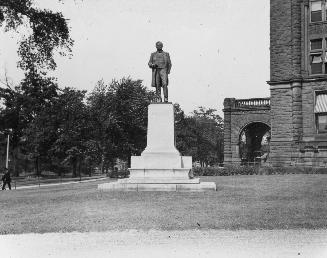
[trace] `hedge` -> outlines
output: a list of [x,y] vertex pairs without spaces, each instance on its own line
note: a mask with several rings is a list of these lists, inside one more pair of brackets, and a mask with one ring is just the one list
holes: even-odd
[[319,167],[318,168],[312,167],[299,167],[295,166],[285,167],[260,166],[250,166],[230,165],[226,165],[223,167],[194,167],[192,170],[194,176],[220,176],[243,175],[262,175],[285,174],[327,174],[327,168]]

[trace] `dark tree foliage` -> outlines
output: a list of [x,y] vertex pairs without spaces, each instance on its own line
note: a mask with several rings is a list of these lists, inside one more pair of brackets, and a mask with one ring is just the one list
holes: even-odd
[[15,166],[14,170],[18,173],[15,160],[19,158],[19,153],[27,153],[29,157],[35,158],[38,171],[38,163],[40,159],[46,159],[48,152],[56,138],[55,127],[51,115],[58,97],[59,88],[54,78],[47,78],[46,75],[49,70],[53,70],[57,67],[54,58],[55,53],[62,55],[70,54],[73,42],[69,34],[69,30],[67,22],[61,13],[41,9],[36,6],[33,0],[0,0],[0,27],[3,27],[5,32],[12,31],[19,32],[21,36],[18,49],[18,54],[20,58],[18,65],[25,73],[25,77],[19,86],[13,87],[7,84],[5,88],[0,88],[0,98],[4,103],[5,108],[1,112],[2,132],[11,130],[12,139],[11,148],[13,153],[12,155]]
[[147,108],[152,97],[152,93],[148,91],[142,84],[142,80],[133,80],[129,78],[124,78],[119,81],[113,81],[112,85],[115,90],[115,112],[119,128],[122,128],[120,138],[117,144],[119,147],[119,156],[124,159],[128,159],[132,155],[140,155],[145,147],[146,142]]
[[223,161],[223,121],[221,117],[215,113],[216,109],[207,109],[203,107],[200,107],[196,110],[194,110],[192,115],[186,116],[179,106],[175,104],[176,136],[176,143],[177,147],[183,155],[188,155],[192,156],[194,161],[199,161],[202,166],[208,165],[212,165],[220,163]]
[[174,104],[175,118],[175,127],[176,141],[176,145],[177,149],[181,152],[182,155],[186,155],[193,156],[196,154],[196,131],[194,128],[195,120],[190,116],[186,116],[184,112],[181,108],[179,104]]
[[[18,51],[19,57],[20,55],[19,67],[27,73],[41,73],[45,74],[49,70],[53,70],[57,67],[53,56],[57,49],[62,56],[72,52],[70,51],[74,41],[70,37],[67,22],[61,13],[52,12],[51,10],[42,10],[36,7],[33,0],[1,0],[0,5],[0,26],[4,26],[5,31],[13,30],[16,32],[21,25],[27,25],[31,32],[30,34],[22,35]],[[23,29],[28,32],[26,28]]]
[[62,172],[62,165],[70,165],[72,168],[72,173],[74,177],[81,173],[81,166],[89,166],[92,162],[94,158],[92,155],[93,150],[89,147],[90,138],[88,125],[87,108],[84,102],[86,91],[77,90],[67,87],[61,91],[60,96],[56,102],[54,107],[53,118],[56,124],[55,128],[56,130],[56,138],[49,151],[50,156],[55,157],[54,163],[60,168],[59,172]]
[[[0,90],[1,98],[4,104],[0,108],[0,129],[2,133],[0,142],[5,143],[4,135],[11,134],[11,163],[16,175],[23,170],[32,170],[26,164],[33,164],[33,170],[40,175],[42,171],[51,171],[59,174],[71,172],[73,176],[89,173],[96,167],[100,168],[102,172],[113,166],[117,158],[128,160],[131,155],[140,155],[146,146],[147,116],[147,108],[154,94],[146,89],[140,80],[133,80],[129,78],[124,78],[119,81],[115,80],[108,84],[101,80],[97,84],[93,91],[86,97],[86,92],[67,87],[63,89],[59,88],[54,79],[34,76],[27,76],[18,87],[9,86]],[[179,151],[184,155],[192,155],[194,161],[199,161],[203,165],[211,165],[222,161],[222,145],[223,139],[222,120],[213,109],[206,109],[201,107],[187,117],[179,105],[175,104],[175,118],[176,144]]]
[[151,92],[147,91],[140,80],[133,80],[129,78],[124,78],[118,81],[114,80],[108,85],[102,80],[98,82],[95,88],[90,94],[88,98],[89,121],[92,129],[92,137],[95,141],[99,154],[101,166],[100,166],[102,172],[105,168],[113,165],[115,159],[120,158],[127,160],[134,154],[140,154],[145,147],[146,140],[147,107],[154,94]]
[[[0,113],[0,129],[3,145],[1,146],[6,146],[7,135],[10,134],[11,136],[11,156],[14,162],[18,158],[19,146],[23,135],[23,131],[27,124],[27,119],[23,115],[23,106],[25,101],[20,87],[16,86],[15,88],[14,86],[10,87],[9,84],[7,88],[0,88],[0,97],[3,106]],[[3,152],[3,157],[5,154]]]
[[[23,153],[29,153],[30,157],[39,157],[38,153],[42,153],[46,155],[44,151],[45,147],[49,145],[49,142],[43,140],[43,145],[39,143],[44,137],[39,136],[37,131],[34,127],[38,124],[38,128],[42,126],[46,126],[48,120],[52,121],[46,117],[50,112],[54,101],[58,98],[58,87],[53,78],[46,78],[38,75],[26,74],[25,79],[16,87],[7,84],[5,88],[0,88],[0,99],[3,101],[4,107],[0,115],[1,131],[7,133],[10,131],[11,139],[11,148],[14,165],[15,163],[14,169],[15,175],[19,173],[15,160],[19,159],[19,155]],[[30,153],[31,147],[27,148],[28,143],[30,143],[33,142],[33,148]],[[39,119],[43,117],[44,121],[41,123]],[[37,141],[31,141],[32,137]]]
[[97,82],[97,83],[94,89],[89,95],[87,99],[88,116],[88,120],[90,128],[92,128],[91,132],[91,137],[94,141],[95,147],[98,154],[98,162],[100,165],[100,169],[102,173],[108,160],[112,160],[114,155],[113,154],[115,150],[114,139],[113,135],[118,133],[120,129],[117,125],[116,118],[114,112],[114,93],[113,88],[102,80]]

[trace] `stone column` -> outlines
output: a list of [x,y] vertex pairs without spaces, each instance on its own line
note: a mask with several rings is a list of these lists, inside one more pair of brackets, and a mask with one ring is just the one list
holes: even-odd
[[232,109],[235,108],[235,98],[225,98],[224,101],[224,110],[223,108],[224,116],[224,164],[228,164],[232,163],[232,158],[231,139],[231,130],[232,124],[231,126],[232,120],[231,116],[232,112]]

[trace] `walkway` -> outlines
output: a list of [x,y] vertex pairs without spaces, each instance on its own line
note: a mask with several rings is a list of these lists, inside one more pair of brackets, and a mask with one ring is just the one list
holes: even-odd
[[230,258],[243,257],[259,258],[268,257],[285,257],[289,258],[296,257],[305,257],[316,258],[327,257],[327,230],[270,230],[236,231],[213,230],[203,231],[196,230],[182,231],[160,231],[152,230],[147,232],[131,230],[132,231],[97,232],[99,233],[53,233],[39,234],[5,235],[0,236],[0,244],[1,256],[14,258],[23,257],[27,258],[38,257],[67,257],[72,258],[76,257],[80,258],[85,257],[130,257],[128,258],[140,257],[144,258],[151,257],[161,258],[178,257],[226,257]]
[[[80,181],[73,181],[63,182],[55,183],[41,184],[37,184],[22,186],[18,186],[15,188],[12,183],[12,189],[14,190],[25,189],[36,188],[47,187],[63,185],[76,184],[90,182],[99,181],[108,179],[108,177],[99,177],[92,179],[88,179]],[[7,189],[9,188],[7,187],[6,187]]]

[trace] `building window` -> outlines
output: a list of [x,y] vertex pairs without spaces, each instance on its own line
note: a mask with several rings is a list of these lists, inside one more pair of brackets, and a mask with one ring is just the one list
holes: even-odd
[[327,113],[325,114],[318,114],[317,117],[317,127],[318,133],[327,133]]
[[316,50],[322,50],[323,46],[322,40],[321,38],[319,39],[314,39],[310,41],[310,47],[311,51]]
[[327,74],[327,43],[325,39],[319,38],[317,39],[311,39],[310,42],[310,74],[315,75],[323,74]]
[[312,54],[311,57],[311,74],[322,74],[323,72],[323,62],[322,55],[320,54]]
[[322,1],[312,1],[311,4],[311,22],[318,22],[323,20],[322,13],[323,5]]
[[317,93],[316,93],[315,112],[316,120],[316,124],[317,132],[320,133],[327,133],[327,92],[319,92]]

